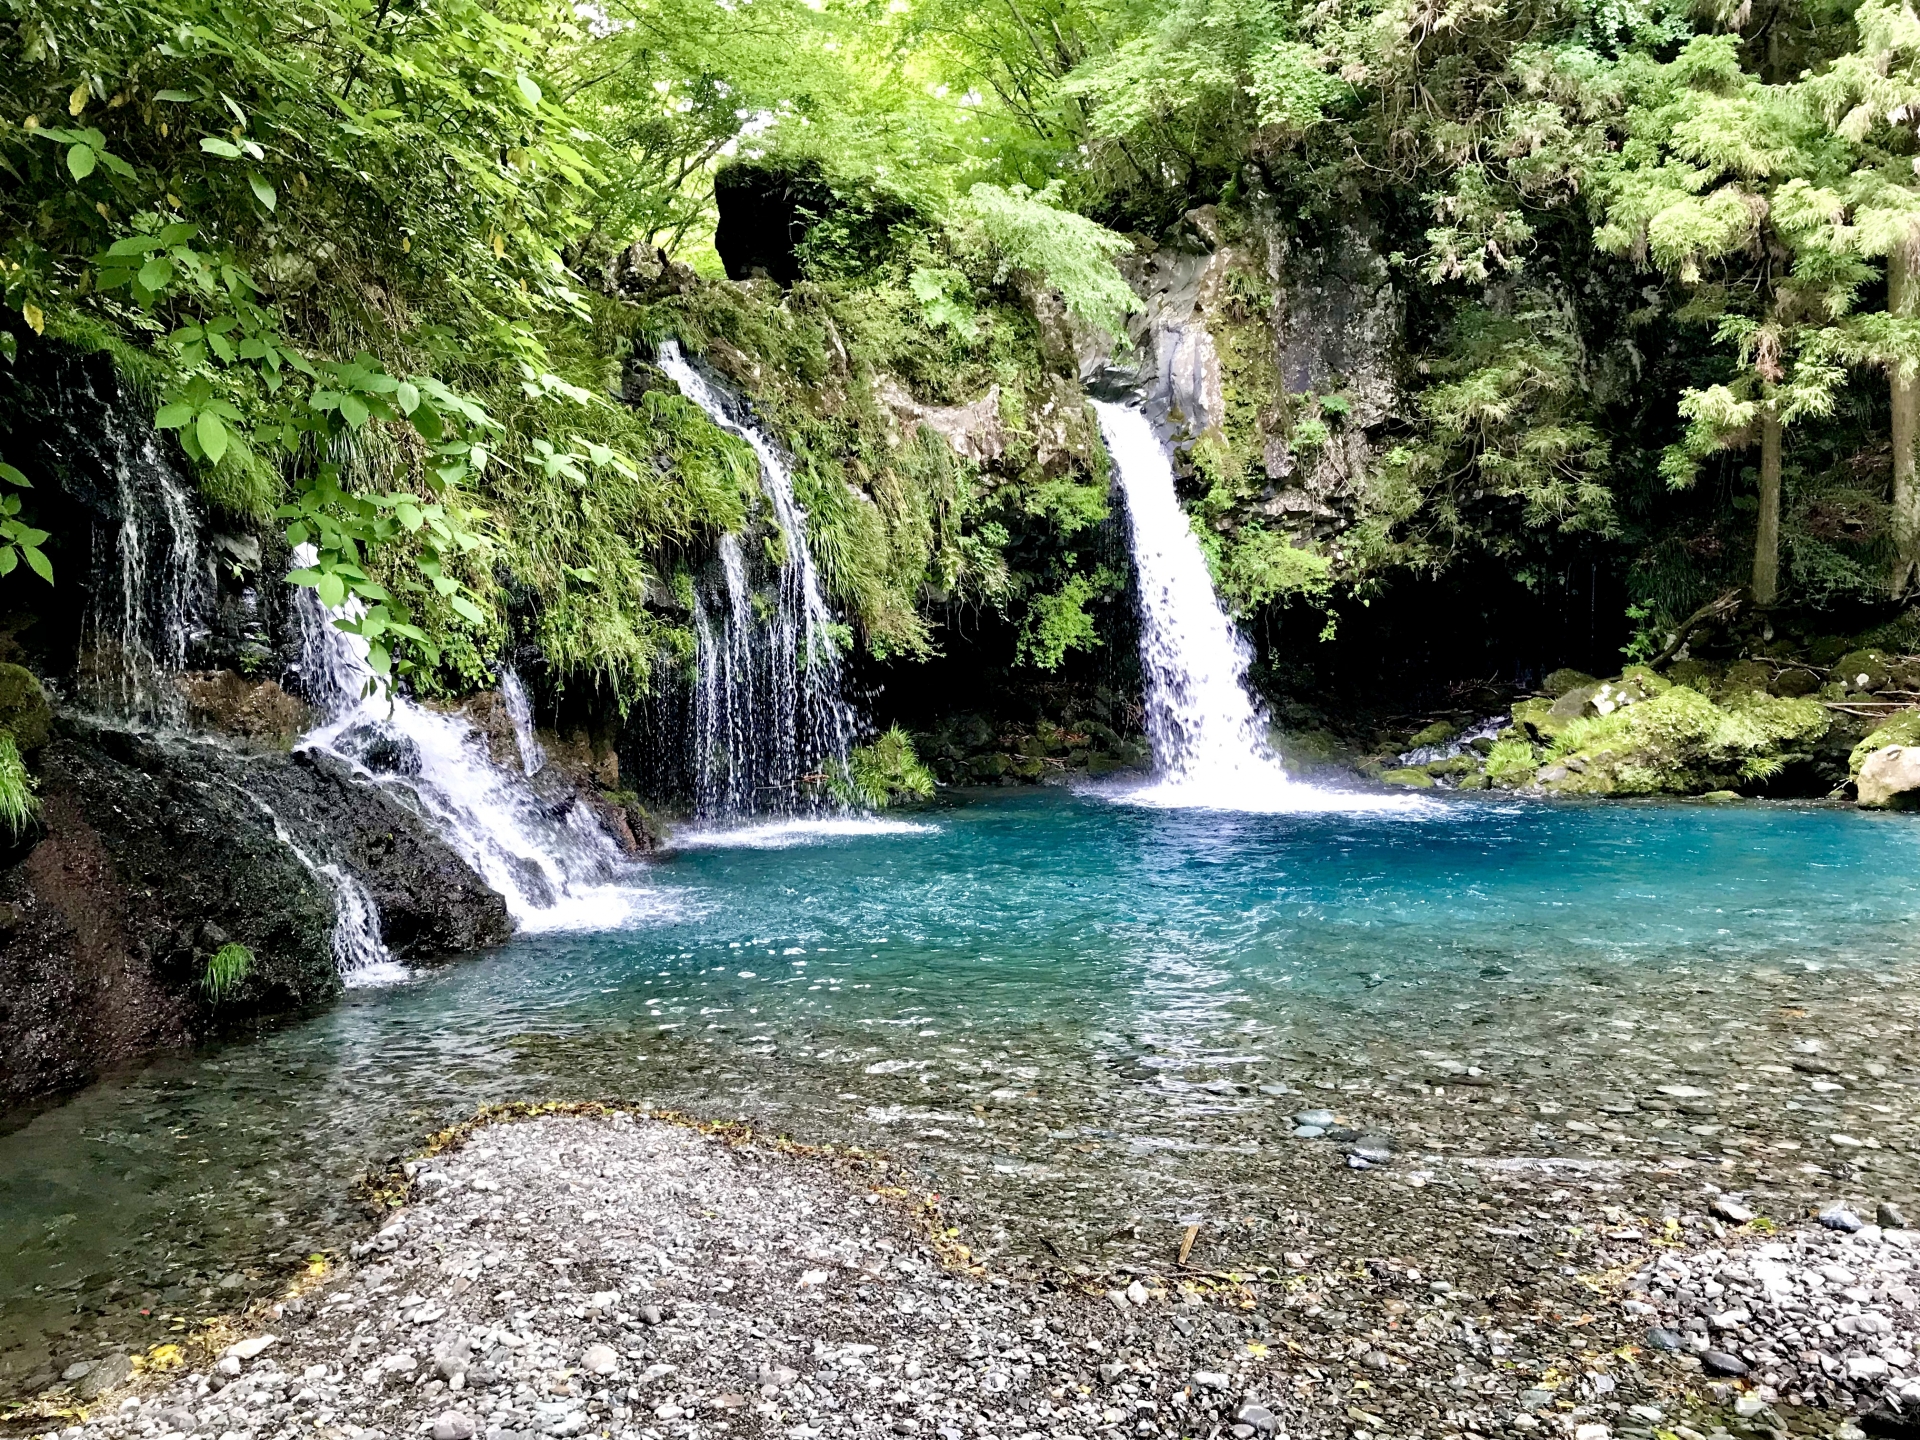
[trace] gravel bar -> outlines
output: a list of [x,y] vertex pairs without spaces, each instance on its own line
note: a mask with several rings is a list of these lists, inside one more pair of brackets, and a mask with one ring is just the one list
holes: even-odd
[[628,1113],[607,1111],[477,1126],[459,1147],[410,1165],[409,1202],[346,1260],[194,1350],[117,1354],[75,1366],[58,1394],[89,1405],[63,1413],[43,1398],[31,1433],[70,1440],[409,1440],[691,1440],[705,1436],[922,1436],[961,1440],[1171,1436],[1367,1440],[1540,1437],[1860,1435],[1852,1420],[1897,1422],[1920,1407],[1910,1236],[1834,1205],[1819,1222],[1775,1229],[1717,1190],[1641,1231],[1618,1211],[1594,1232],[1584,1224],[1462,1222],[1486,1251],[1526,1243],[1539,1283],[1475,1293],[1458,1235],[1435,1252],[1451,1279],[1402,1258],[1287,1254],[1284,1266],[1244,1275],[1168,1266],[1095,1277],[1069,1269],[989,1276],[934,1206],[892,1184],[899,1171]]

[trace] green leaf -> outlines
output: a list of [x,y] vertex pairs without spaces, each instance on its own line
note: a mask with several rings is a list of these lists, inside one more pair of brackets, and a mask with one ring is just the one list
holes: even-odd
[[30,567],[47,583],[52,584],[54,578],[51,563],[38,547],[30,544],[22,547],[25,557]]
[[143,265],[137,276],[138,284],[147,291],[157,294],[171,282],[175,273],[175,267],[172,261],[162,256],[154,256]]
[[94,171],[97,157],[93,149],[85,144],[75,144],[67,152],[67,166],[75,181],[83,180]]
[[402,412],[410,416],[414,413],[420,402],[420,395],[417,387],[408,382],[399,382],[394,392],[394,398]]
[[195,97],[187,92],[175,89],[167,89],[159,92],[154,96],[156,100],[176,103],[191,102]]
[[19,556],[15,548],[10,544],[0,548],[0,577],[4,577],[12,572],[18,564]]
[[277,208],[277,196],[274,187],[256,172],[249,171],[247,179],[255,198],[270,212]]
[[179,428],[185,426],[193,417],[194,411],[190,405],[178,401],[164,406],[156,413],[154,421],[157,428]]
[[196,420],[195,435],[202,450],[210,462],[217,464],[225,453],[228,445],[228,433],[224,422],[215,414],[203,411]]
[[455,595],[449,598],[450,607],[463,618],[476,625],[484,624],[486,620],[484,613],[475,605],[464,597],[459,595]]
[[412,504],[402,503],[396,508],[396,516],[404,528],[410,532],[418,531],[423,523],[423,518],[418,508]]
[[225,158],[232,159],[240,158],[242,152],[240,147],[227,140],[216,137],[203,137],[200,141],[201,151]]
[[370,645],[367,659],[369,667],[377,674],[385,675],[391,672],[391,657],[387,647],[376,643]]
[[339,412],[351,427],[357,429],[364,425],[369,417],[369,411],[365,403],[353,395],[344,394],[339,397]]
[[520,93],[530,107],[537,107],[542,101],[542,92],[538,84],[523,71],[516,76],[516,84]]
[[17,342],[11,331],[0,331],[0,355],[8,364],[12,364],[17,356]]
[[320,576],[315,587],[320,600],[329,609],[336,609],[344,602],[346,595],[346,587],[344,579],[336,573],[325,573]]
[[0,462],[0,478],[14,485],[24,488],[32,488],[31,483],[23,473],[13,466],[4,462]]

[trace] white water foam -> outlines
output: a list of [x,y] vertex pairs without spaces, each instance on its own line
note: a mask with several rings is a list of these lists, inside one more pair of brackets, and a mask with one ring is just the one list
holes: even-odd
[[521,760],[523,773],[530,778],[545,767],[547,756],[536,735],[530,698],[516,672],[511,667],[503,667],[500,677],[500,692],[514,729],[517,750]]
[[1414,798],[1340,792],[1302,784],[1289,778],[1267,740],[1268,722],[1246,688],[1250,651],[1218,600],[1204,554],[1177,499],[1169,455],[1141,409],[1107,402],[1094,403],[1124,499],[1139,596],[1140,660],[1146,683],[1146,727],[1154,758],[1154,775],[1147,785],[1126,790],[1088,786],[1090,792],[1135,805],[1265,813],[1403,811],[1425,808]]
[[[367,781],[404,792],[444,839],[486,882],[504,896],[517,929],[525,931],[621,929],[657,909],[658,897],[636,887],[639,872],[578,802],[544,800],[529,788],[525,777],[491,763],[484,737],[464,718],[427,709],[394,692],[368,665],[366,641],[337,628],[312,589],[301,587],[297,599],[304,633],[301,666],[310,696],[326,719],[301,739],[300,747],[329,754],[349,764]],[[295,555],[296,568],[312,564],[312,549],[303,546]]]
[[705,829],[676,833],[670,842],[675,849],[709,848],[781,849],[840,840],[885,836],[936,834],[940,827],[928,823],[870,817],[845,816],[786,820],[722,829]]

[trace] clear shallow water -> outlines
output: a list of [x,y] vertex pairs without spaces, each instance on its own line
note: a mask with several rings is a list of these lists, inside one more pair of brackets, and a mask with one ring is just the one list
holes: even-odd
[[[969,1198],[986,1244],[1085,1249],[1133,1216],[1170,1223],[1277,1193],[1327,1149],[1286,1138],[1291,1112],[1326,1102],[1421,1147],[1462,1154],[1769,1150],[1814,1160],[1830,1129],[1889,1136],[1905,1121],[1867,1088],[1814,1096],[1779,1062],[1794,1044],[1823,1043],[1865,1061],[1913,1014],[1920,905],[1920,827],[1911,818],[1796,807],[1569,806],[1463,799],[1399,813],[1240,814],[1144,808],[1053,790],[984,797],[894,826],[710,837],[650,869],[636,929],[538,935],[392,989],[356,992],[330,1013],[206,1053],[165,1058],[12,1125],[0,1151],[0,1389],[153,1312],[203,1314],[360,1225],[351,1180],[484,1102],[512,1099],[622,1098],[759,1121],[804,1140],[865,1143],[915,1163],[926,1185]],[[1572,1135],[1558,1123],[1686,1074],[1725,1084],[1724,1112],[1699,1135],[1664,1114],[1632,1118],[1618,1136]],[[1794,1101],[1734,1089],[1769,1063]],[[1498,1088],[1430,1090],[1472,1064]]]

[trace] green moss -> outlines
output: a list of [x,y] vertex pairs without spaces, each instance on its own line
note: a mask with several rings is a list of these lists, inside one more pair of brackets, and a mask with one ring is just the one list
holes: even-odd
[[1567,773],[1551,782],[1552,788],[1576,792],[1632,794],[1696,793],[1764,780],[1795,758],[1804,757],[1829,728],[1829,716],[1818,702],[1744,691],[1722,707],[1688,687],[1674,686],[1659,695],[1604,716],[1583,717],[1568,723],[1553,740],[1547,760]]
[[1459,728],[1446,721],[1436,721],[1411,736],[1407,743],[1409,750],[1444,744],[1453,739]]
[[1579,687],[1597,685],[1597,678],[1572,668],[1562,668],[1549,673],[1545,678],[1542,687],[1552,698],[1557,699]]
[[1436,782],[1424,769],[1407,767],[1387,770],[1379,778],[1383,783],[1401,787],[1419,789],[1432,788]]
[[1884,721],[1854,747],[1849,754],[1849,778],[1856,778],[1867,757],[1875,751],[1891,745],[1906,747],[1920,745],[1920,710],[1907,710]]

